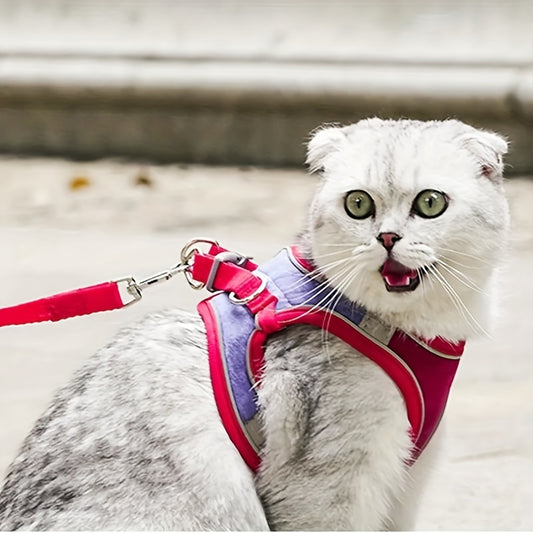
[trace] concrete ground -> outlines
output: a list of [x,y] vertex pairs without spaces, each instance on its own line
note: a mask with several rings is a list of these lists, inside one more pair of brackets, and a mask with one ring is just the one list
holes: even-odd
[[[300,224],[315,181],[299,171],[141,165],[114,161],[79,163],[62,160],[1,158],[0,163],[0,241],[2,245],[0,306],[12,305],[22,301],[131,274],[140,279],[176,263],[180,249],[191,237],[210,236],[232,248],[252,255],[261,262],[290,241]],[[470,342],[453,388],[447,412],[447,439],[443,456],[426,493],[418,523],[418,529],[471,530],[533,530],[533,351],[529,345],[532,291],[528,281],[533,269],[533,180],[516,178],[506,183],[514,220],[512,246],[503,275],[501,316],[491,338]],[[4,328],[0,332],[0,476],[4,473],[28,430],[50,400],[53,393],[87,357],[123,325],[155,309],[168,306],[191,308],[202,295],[193,291],[179,278],[145,292],[143,302],[124,310],[54,323]]]

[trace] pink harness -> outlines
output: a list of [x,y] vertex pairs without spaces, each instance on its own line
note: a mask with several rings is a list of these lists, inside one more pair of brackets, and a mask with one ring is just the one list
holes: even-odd
[[296,248],[285,248],[266,264],[259,267],[248,259],[214,244],[206,255],[199,252],[195,255],[191,276],[216,294],[199,303],[198,310],[206,326],[212,384],[219,413],[230,438],[252,470],[257,471],[260,465],[260,452],[263,442],[258,417],[256,387],[260,386],[264,357],[264,346],[269,335],[296,324],[306,324],[325,329],[380,366],[394,382],[404,398],[414,446],[413,461],[420,455],[439,425],[465,342],[454,344],[443,339],[423,340],[384,324],[364,309],[345,299],[327,298],[333,290],[313,277],[313,267],[300,257]]

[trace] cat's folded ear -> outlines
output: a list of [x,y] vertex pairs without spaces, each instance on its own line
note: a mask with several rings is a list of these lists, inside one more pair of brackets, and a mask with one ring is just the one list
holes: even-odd
[[337,151],[339,150],[345,137],[341,127],[331,126],[326,126],[319,129],[314,132],[308,145],[306,163],[309,167],[311,173],[322,171],[328,158]]
[[508,145],[506,140],[498,134],[491,132],[479,130],[475,130],[460,137],[460,141],[463,147],[467,149],[476,159],[479,164],[480,174],[485,177],[497,181],[502,179],[504,166],[503,161],[503,156],[508,152]]

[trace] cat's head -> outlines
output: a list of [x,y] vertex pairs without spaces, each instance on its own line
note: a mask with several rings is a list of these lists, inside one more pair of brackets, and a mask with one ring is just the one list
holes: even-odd
[[306,238],[312,260],[331,284],[351,300],[361,304],[395,326],[426,337],[443,336],[455,341],[486,329],[494,268],[504,252],[508,227],[508,209],[502,188],[503,155],[507,150],[507,143],[497,134],[475,129],[455,120],[426,122],[368,119],[347,127],[324,127],[316,132],[309,143],[307,161],[312,172],[321,175],[321,182],[312,203]]

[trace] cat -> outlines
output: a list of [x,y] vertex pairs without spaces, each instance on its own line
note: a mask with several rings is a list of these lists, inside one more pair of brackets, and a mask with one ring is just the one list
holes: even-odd
[[[139,530],[373,530],[414,528],[418,498],[438,451],[440,437],[438,431],[414,464],[409,422],[399,389],[378,365],[336,337],[310,325],[295,325],[268,337],[260,384],[257,390],[259,418],[264,438],[257,474],[248,467],[228,437],[215,405],[208,364],[205,326],[198,314],[172,310],[151,315],[121,332],[85,364],[37,422],[9,470],[0,497],[0,529]],[[509,217],[503,190],[503,159],[508,143],[498,134],[477,129],[456,120],[422,122],[372,118],[347,126],[325,126],[314,132],[308,146],[307,164],[320,181],[303,231],[295,240],[302,256],[334,294],[366,309],[382,325],[402,330],[414,338],[460,342],[488,330],[494,305],[497,266],[505,248]]]

